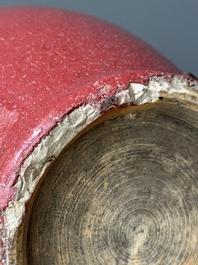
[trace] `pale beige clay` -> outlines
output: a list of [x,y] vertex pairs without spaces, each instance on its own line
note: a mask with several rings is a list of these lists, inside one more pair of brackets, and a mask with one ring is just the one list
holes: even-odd
[[[101,116],[101,105],[83,105],[64,118],[35,149],[22,165],[16,187],[18,191],[16,198],[10,204],[5,213],[10,248],[7,251],[7,264],[27,264],[32,265],[63,264],[74,265],[98,264],[121,265],[146,264],[150,265],[165,264],[198,264],[198,150],[198,85],[195,81],[190,83],[186,79],[179,77],[166,78],[168,77],[152,77],[147,85],[131,83],[128,89],[115,94],[117,105],[128,105],[132,103],[137,106],[114,109],[110,110]],[[29,209],[23,219],[26,203]]]

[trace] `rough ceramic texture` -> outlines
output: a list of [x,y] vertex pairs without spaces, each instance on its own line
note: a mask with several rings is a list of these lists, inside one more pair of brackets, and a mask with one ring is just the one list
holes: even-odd
[[[123,106],[144,105],[142,104],[156,102],[165,97],[167,99],[176,99],[187,103],[198,105],[198,82],[178,75],[165,75],[163,76],[153,76],[149,78],[148,83],[143,84],[130,82],[128,88],[123,90],[119,90],[111,95],[108,99],[101,99],[91,104],[88,102],[68,113],[49,133],[34,149],[29,156],[25,159],[20,168],[16,182],[12,187],[17,190],[15,198],[9,202],[9,206],[4,210],[4,219],[5,225],[2,231],[6,231],[4,238],[5,245],[3,246],[7,248],[6,254],[7,258],[6,259],[7,264],[26,264],[26,258],[24,244],[18,242],[23,242],[23,238],[25,229],[17,231],[24,218],[26,204],[30,198],[43,174],[49,166],[57,157],[67,144],[71,142],[78,134],[106,111],[111,108],[119,108]],[[103,87],[107,90],[111,87],[108,83]]]
[[[2,210],[15,192],[11,189],[22,161],[32,151],[34,146],[40,141],[64,114],[86,101],[88,97],[93,100],[97,100],[97,94],[107,98],[111,91],[98,91],[101,85],[98,81],[106,78],[114,85],[123,83],[123,77],[118,74],[129,71],[148,70],[179,72],[176,68],[150,47],[123,30],[87,16],[53,9],[6,8],[0,10],[0,41],[1,103],[0,116],[1,120],[0,143],[1,147],[0,174],[0,206]],[[131,79],[129,73],[127,79]],[[141,81],[141,72],[139,79]]]
[[[198,105],[188,101],[189,95],[182,80],[174,78],[171,84],[159,78],[151,81],[148,87],[137,84],[131,84],[130,89],[122,92],[116,98],[118,102],[127,98],[141,104],[150,98],[154,100],[160,95],[162,99],[152,103],[113,110],[101,117],[99,122],[72,142],[55,161],[40,185],[35,197],[27,225],[27,241],[25,252],[28,259],[28,265],[70,264],[81,265],[146,265],[196,265],[198,260],[198,226],[197,222],[198,212],[198,180],[197,176],[198,168],[197,160],[198,140]],[[170,95],[178,90],[180,94]],[[77,113],[81,109],[76,109],[73,113]],[[74,115],[72,120],[80,115]]]
[[[37,184],[47,168],[50,164],[58,155],[69,142],[73,139],[84,129],[100,116],[103,112],[108,110],[109,108],[134,105],[141,105],[147,103],[156,102],[160,97],[172,98],[176,97],[188,101],[193,101],[192,98],[195,97],[194,102],[197,98],[198,84],[197,82],[191,82],[191,84],[184,78],[177,76],[170,78],[162,76],[153,76],[146,85],[135,83],[130,83],[128,89],[120,91],[112,95],[110,100],[99,102],[92,104],[87,103],[86,105],[78,107],[69,114],[51,130],[49,134],[37,145],[28,157],[23,163],[18,174],[18,178],[13,186],[17,191],[16,195],[5,211],[6,228],[9,232],[9,236],[13,236],[16,229],[21,223],[26,204],[30,198]],[[109,85],[105,88],[108,89]]]
[[[95,107],[100,103],[100,113],[104,112],[115,102],[111,101],[113,95],[127,89],[130,82],[137,83],[149,83],[149,77],[153,75],[163,75],[163,73],[172,73],[181,74],[178,69],[152,48],[137,38],[117,27],[88,16],[61,10],[41,8],[1,8],[0,13],[0,123],[0,229],[5,234],[4,223],[4,212],[9,203],[17,196],[17,187],[16,183],[24,160],[29,156],[36,147],[64,117],[80,106],[89,105]],[[1,251],[6,245],[0,241],[0,261],[1,259]]]

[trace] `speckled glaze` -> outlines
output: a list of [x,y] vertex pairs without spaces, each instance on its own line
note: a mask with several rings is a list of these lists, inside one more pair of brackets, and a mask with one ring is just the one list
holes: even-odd
[[[63,116],[86,101],[95,101],[110,96],[117,88],[121,89],[125,88],[130,80],[141,82],[147,79],[149,75],[155,72],[162,72],[181,73],[178,69],[149,46],[137,38],[115,26],[91,17],[61,10],[42,8],[1,8],[0,13],[0,91],[0,158],[0,210],[4,209],[14,193],[12,186],[16,179],[20,165],[36,145]],[[110,86],[109,90],[102,91],[101,87],[108,82]]]
[[[0,133],[0,226],[3,225],[3,212],[15,195],[17,191],[13,188],[23,161],[33,151],[35,147],[63,117],[85,103],[91,104],[104,101],[117,92],[126,89],[130,81],[139,83],[146,82],[151,75],[161,75],[165,73],[182,73],[176,67],[151,47],[129,33],[115,26],[94,18],[84,15],[62,10],[43,8],[1,8],[0,13]],[[0,240],[0,253],[2,244]]]

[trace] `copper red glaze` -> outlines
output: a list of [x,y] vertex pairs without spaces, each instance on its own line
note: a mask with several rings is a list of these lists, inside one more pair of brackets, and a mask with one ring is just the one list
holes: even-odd
[[[109,97],[118,89],[125,89],[130,81],[137,82],[142,82],[148,79],[149,75],[163,72],[174,73],[181,73],[176,67],[147,44],[120,28],[89,16],[62,10],[43,8],[23,8],[1,8],[0,15],[0,125],[0,210],[4,209],[13,197],[15,192],[12,187],[16,180],[19,169],[23,161],[40,141],[56,124],[65,115],[86,102],[93,103]],[[104,91],[100,88],[105,84],[110,84],[109,89]]]

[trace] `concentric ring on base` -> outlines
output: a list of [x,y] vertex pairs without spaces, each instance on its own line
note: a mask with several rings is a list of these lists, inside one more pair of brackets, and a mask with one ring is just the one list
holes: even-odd
[[37,192],[34,200],[27,228],[27,250],[28,264],[33,265],[64,264],[75,265],[96,264],[127,265],[138,264],[151,265],[160,264],[165,265],[198,264],[198,125],[197,106],[189,105],[185,102],[172,100],[164,100],[159,102],[129,109],[124,114],[115,116],[95,126],[70,144],[54,163],[46,175]]

